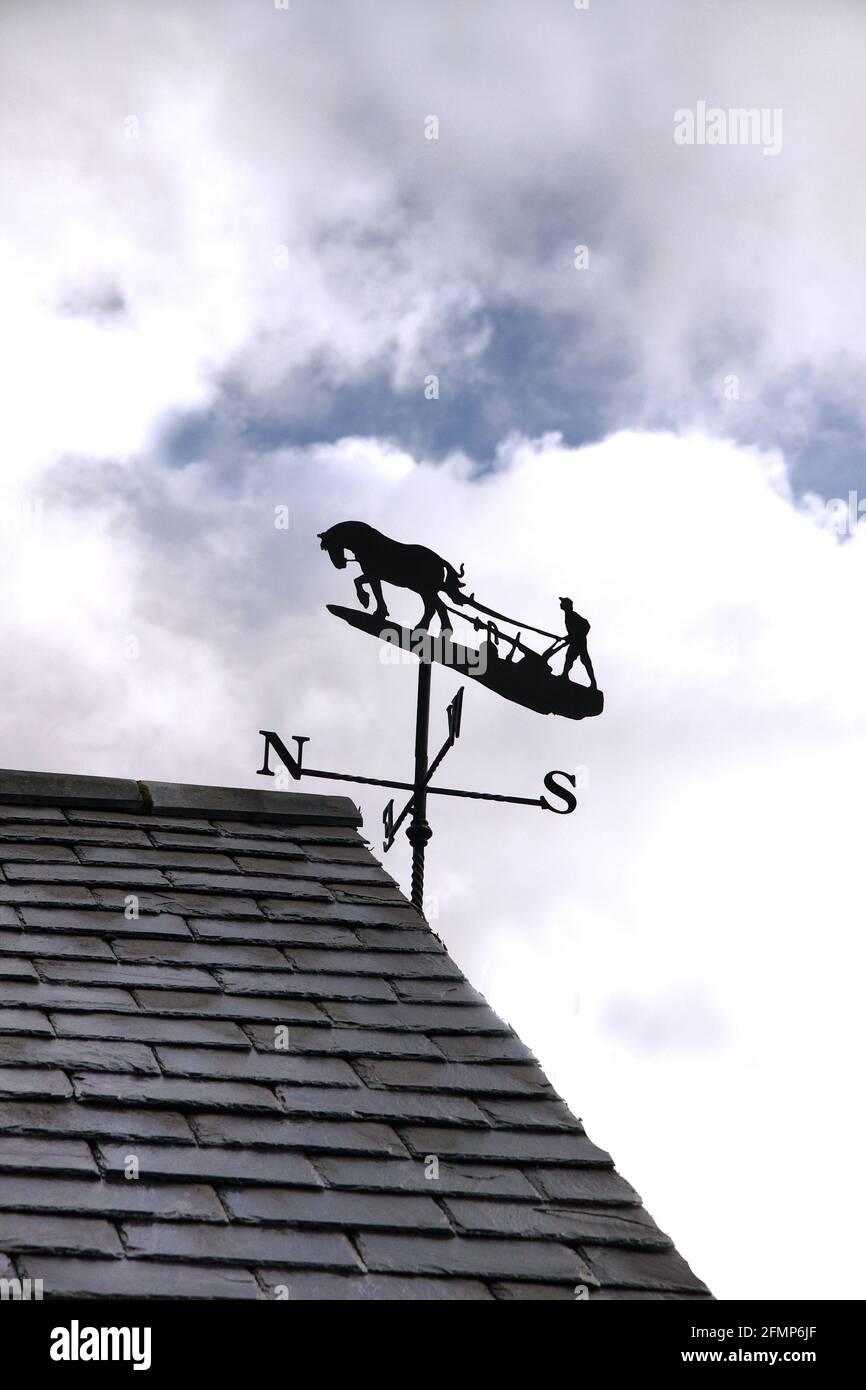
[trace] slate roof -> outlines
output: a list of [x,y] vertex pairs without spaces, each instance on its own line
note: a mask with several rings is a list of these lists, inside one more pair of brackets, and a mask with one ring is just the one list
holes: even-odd
[[344,798],[0,771],[0,1277],[42,1278],[45,1297],[385,1299],[573,1299],[578,1285],[593,1299],[710,1297],[637,1197],[557,1096],[529,1051],[465,979],[431,929],[410,906],[361,838],[358,809]]

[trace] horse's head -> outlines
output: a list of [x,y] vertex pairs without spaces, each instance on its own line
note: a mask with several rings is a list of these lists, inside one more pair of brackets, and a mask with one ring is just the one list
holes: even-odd
[[345,568],[347,563],[345,552],[343,548],[332,535],[332,530],[318,533],[321,549],[327,552],[334,566],[339,569]]

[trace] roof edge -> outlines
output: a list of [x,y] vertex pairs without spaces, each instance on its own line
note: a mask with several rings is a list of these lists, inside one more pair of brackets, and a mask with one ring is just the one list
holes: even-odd
[[363,823],[359,808],[348,797],[192,784],[179,784],[130,779],[5,769],[0,769],[0,805],[23,805],[120,812],[161,816],[226,818],[261,823],[286,824],[323,824],[358,827]]

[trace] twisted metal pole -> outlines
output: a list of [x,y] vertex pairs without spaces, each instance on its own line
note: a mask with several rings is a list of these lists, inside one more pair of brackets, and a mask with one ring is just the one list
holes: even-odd
[[413,850],[412,859],[411,902],[423,916],[425,860],[425,849],[433,833],[427,819],[428,738],[431,683],[431,663],[419,658],[418,694],[416,716],[414,781],[412,815],[406,834]]

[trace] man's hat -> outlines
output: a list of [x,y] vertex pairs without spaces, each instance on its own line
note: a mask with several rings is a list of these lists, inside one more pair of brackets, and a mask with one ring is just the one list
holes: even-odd
[[564,604],[571,604],[573,607],[573,602],[570,598],[564,597],[560,597],[559,601],[561,605]]

